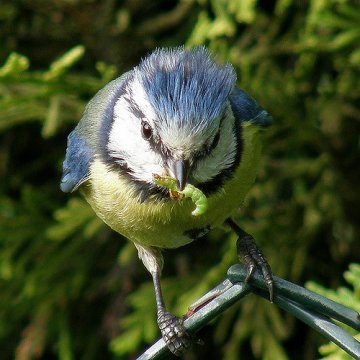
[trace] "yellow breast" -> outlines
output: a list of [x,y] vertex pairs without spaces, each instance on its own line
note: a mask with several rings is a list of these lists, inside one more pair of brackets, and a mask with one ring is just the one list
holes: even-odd
[[133,241],[143,245],[164,248],[174,248],[187,244],[193,240],[192,234],[203,229],[219,226],[238,209],[250,187],[255,180],[261,149],[258,128],[254,125],[248,124],[243,127],[243,151],[241,161],[232,178],[225,183],[221,190],[208,197],[208,209],[205,214],[196,217],[190,214],[195,206],[190,199],[175,200],[173,199],[159,200],[152,198],[140,203],[135,187],[131,186],[130,179],[109,168],[101,159],[96,159],[91,166],[91,175],[89,181],[82,186],[82,191],[85,197],[99,217],[114,230]]

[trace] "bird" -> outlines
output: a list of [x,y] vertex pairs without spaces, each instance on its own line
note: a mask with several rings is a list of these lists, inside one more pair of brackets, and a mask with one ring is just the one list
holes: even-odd
[[[163,266],[163,249],[174,249],[185,245],[197,239],[205,239],[204,235],[215,228],[227,224],[238,236],[236,247],[239,258],[246,264],[248,281],[256,270],[261,271],[272,298],[273,290],[273,280],[271,268],[251,235],[240,228],[233,218],[255,180],[258,170],[262,147],[261,134],[272,122],[272,116],[247,93],[236,85],[237,77],[234,67],[228,63],[219,63],[205,46],[198,46],[190,49],[180,46],[169,48],[158,48],[146,56],[133,68],[99,90],[86,106],[82,117],[73,131],[69,134],[60,187],[63,192],[70,193],[78,189],[100,219],[116,232],[133,242],[144,265],[151,275],[154,286],[158,325],[164,341],[173,354],[180,356],[187,351],[194,341],[193,335],[189,334],[184,327],[182,319],[172,314],[166,307],[161,290],[161,273]],[[167,176],[173,178],[180,193],[190,183],[206,196],[208,207],[205,213],[198,216],[191,214],[194,205],[191,199],[173,196],[171,191],[155,183],[154,176]]]

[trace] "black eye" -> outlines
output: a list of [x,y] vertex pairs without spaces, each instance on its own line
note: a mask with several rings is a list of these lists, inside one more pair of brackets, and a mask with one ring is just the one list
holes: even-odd
[[220,137],[220,131],[218,131],[214,138],[213,142],[211,146],[213,148],[214,148],[218,145]]
[[145,121],[142,121],[141,127],[142,126],[141,132],[142,130],[142,135],[145,140],[149,140],[152,136],[152,129],[150,125]]

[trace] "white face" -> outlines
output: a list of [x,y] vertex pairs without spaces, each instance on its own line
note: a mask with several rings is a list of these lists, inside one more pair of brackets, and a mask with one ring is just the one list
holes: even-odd
[[[144,139],[141,134],[141,125],[142,119],[138,118],[132,111],[128,102],[123,96],[116,103],[114,109],[114,121],[110,132],[108,146],[109,155],[121,164],[122,160],[115,159],[123,159],[126,163],[128,168],[132,170],[132,175],[137,180],[152,183],[153,179],[153,174],[164,174],[163,161],[161,155],[152,149],[149,142]],[[141,108],[148,114],[153,115],[150,108]],[[146,120],[150,123],[150,119]]]
[[[220,119],[205,131],[200,132],[195,129],[177,129],[170,126],[162,127],[158,125],[159,120],[147,97],[141,84],[136,79],[127,86],[131,86],[132,100],[147,118],[141,119],[132,110],[126,95],[119,98],[114,107],[114,121],[109,135],[108,150],[111,157],[120,164],[126,161],[127,167],[131,170],[131,174],[136,180],[153,184],[153,174],[165,175],[166,173],[174,176],[171,169],[167,168],[165,157],[142,136],[142,122],[146,121],[152,129],[154,142],[159,136],[162,142],[170,152],[173,158],[185,158],[191,165],[189,180],[192,184],[204,183],[209,181],[224,170],[231,166],[236,156],[236,138],[233,131],[234,119],[229,103],[226,109],[226,118],[220,123]],[[210,146],[219,131],[219,141],[209,154],[194,160],[193,156],[206,146]]]

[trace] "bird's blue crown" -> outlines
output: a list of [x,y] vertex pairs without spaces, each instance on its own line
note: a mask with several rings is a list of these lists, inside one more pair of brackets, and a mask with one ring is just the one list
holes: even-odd
[[221,115],[227,98],[235,85],[236,79],[235,71],[230,64],[220,65],[215,62],[206,47],[197,47],[192,50],[185,50],[184,47],[169,49],[159,49],[144,59],[135,69],[135,73],[143,86],[151,104],[161,121],[176,123],[180,126],[191,125],[194,129],[204,126]]

